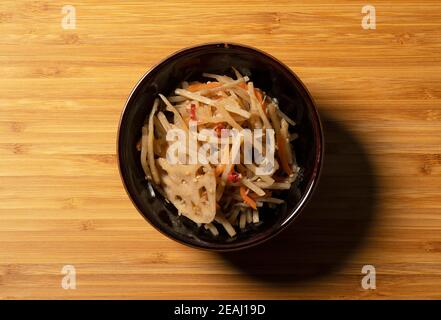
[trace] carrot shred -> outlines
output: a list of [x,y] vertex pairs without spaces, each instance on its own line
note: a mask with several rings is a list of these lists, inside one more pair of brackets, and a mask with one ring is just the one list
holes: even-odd
[[136,149],[139,151],[141,151],[142,142],[142,138],[141,140],[140,138],[136,145]]
[[215,171],[215,176],[217,177],[221,175],[224,171],[226,166],[224,165],[226,164],[220,164],[216,166]]
[[242,82],[237,85],[237,86],[245,90],[247,90],[247,84],[244,82]]
[[278,134],[277,139],[278,153],[282,168],[288,176],[292,174],[292,169],[289,165],[286,152],[285,143],[283,136],[279,135]]
[[247,191],[245,187],[241,186],[240,189],[240,194],[245,203],[249,205],[251,208],[256,209],[257,209],[256,202],[251,198],[247,195]]
[[221,136],[222,129],[225,129],[225,127],[224,123],[220,122],[218,123],[217,123],[213,129],[214,129],[218,137],[222,137]]
[[187,90],[191,92],[194,92],[206,89],[209,89],[218,87],[222,84],[218,82],[210,82],[208,83],[195,83],[188,86]]
[[267,113],[267,106],[263,99],[263,96],[261,91],[257,89],[255,89],[255,94],[262,108],[265,113],[266,115]]
[[244,176],[246,175],[247,171],[247,170],[245,166],[241,164],[237,164],[236,167],[237,171]]

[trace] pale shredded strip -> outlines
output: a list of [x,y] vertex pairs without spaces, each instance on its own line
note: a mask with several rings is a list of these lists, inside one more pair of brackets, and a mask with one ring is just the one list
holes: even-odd
[[236,235],[236,231],[235,230],[231,224],[222,214],[218,214],[217,216],[216,214],[215,221],[216,221],[222,225],[230,236],[230,237],[234,237]]
[[204,224],[204,228],[209,230],[213,235],[214,236],[218,236],[219,234],[219,232],[215,225],[212,223],[206,223],[208,224]]
[[141,152],[141,164],[146,176],[146,178],[150,180],[152,178],[150,169],[149,168],[147,160],[148,142],[148,126],[144,125],[142,128]]
[[259,223],[259,212],[257,210],[253,210],[252,218],[252,222],[255,223]]
[[160,184],[160,179],[158,171],[156,167],[154,156],[153,148],[154,138],[154,124],[153,117],[156,111],[159,104],[159,99],[155,99],[149,118],[148,129],[148,139],[147,152],[149,167],[151,171],[153,180],[156,184]]

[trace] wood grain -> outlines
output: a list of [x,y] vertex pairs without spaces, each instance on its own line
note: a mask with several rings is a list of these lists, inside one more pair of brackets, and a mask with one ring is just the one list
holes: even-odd
[[[62,1],[19,1],[3,0],[0,8],[0,299],[26,298],[179,298],[281,298],[292,299],[321,298],[378,299],[441,298],[441,6],[439,1],[403,1],[399,4],[376,0],[377,30],[362,30],[361,23],[363,2],[283,1],[73,1],[77,14],[77,30],[62,30]],[[115,149],[116,133],[120,112],[131,89],[146,70],[165,56],[180,48],[208,41],[233,41],[255,46],[268,52],[287,63],[307,85],[316,101],[323,119],[327,141],[325,168],[319,190],[301,219],[276,239],[256,249],[238,254],[223,255],[190,249],[165,238],[144,221],[129,201],[121,184],[116,164]],[[377,273],[377,290],[365,290],[361,288],[362,265],[375,265]],[[73,264],[77,271],[77,290],[65,290],[61,288],[62,266]]]

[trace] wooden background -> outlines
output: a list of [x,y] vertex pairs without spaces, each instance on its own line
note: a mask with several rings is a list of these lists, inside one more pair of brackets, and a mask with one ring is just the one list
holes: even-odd
[[[24,298],[318,298],[380,299],[389,298],[441,298],[441,6],[439,1],[370,1],[377,9],[377,30],[362,30],[362,1],[150,1],[72,1],[77,13],[77,29],[64,31],[61,26],[63,1],[3,1],[0,6],[0,297],[5,299]],[[119,177],[115,154],[116,133],[120,112],[131,89],[147,69],[165,56],[183,47],[210,41],[233,41],[259,47],[287,63],[307,85],[317,102],[326,130],[326,162],[319,190],[301,219],[292,228],[269,243],[250,251],[225,255],[194,250],[176,243],[160,234],[144,221],[128,199]],[[365,290],[361,288],[362,265],[375,265],[377,273],[377,290]],[[77,270],[77,290],[65,290],[61,288],[62,266],[72,264]]]

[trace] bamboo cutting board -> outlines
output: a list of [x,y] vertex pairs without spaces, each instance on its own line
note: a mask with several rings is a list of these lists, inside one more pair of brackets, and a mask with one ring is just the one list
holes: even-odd
[[[439,1],[370,2],[376,8],[376,29],[362,29],[362,8],[366,3],[358,1],[149,1],[72,1],[76,14],[76,29],[63,29],[63,1],[20,1],[4,0],[0,5],[0,297],[5,299],[24,298],[197,298],[335,298],[364,299],[405,298],[441,298],[441,6]],[[123,189],[116,164],[115,145],[119,116],[128,94],[145,71],[165,56],[180,48],[209,41],[232,41],[255,46],[270,53],[288,64],[307,85],[316,101],[324,123],[326,143],[325,165],[319,189],[301,219],[276,239],[251,251],[225,255],[194,250],[173,242],[156,231],[139,215]],[[364,290],[362,267],[370,264],[376,269],[376,289]],[[62,289],[63,269],[68,264],[76,270],[76,289]]]

